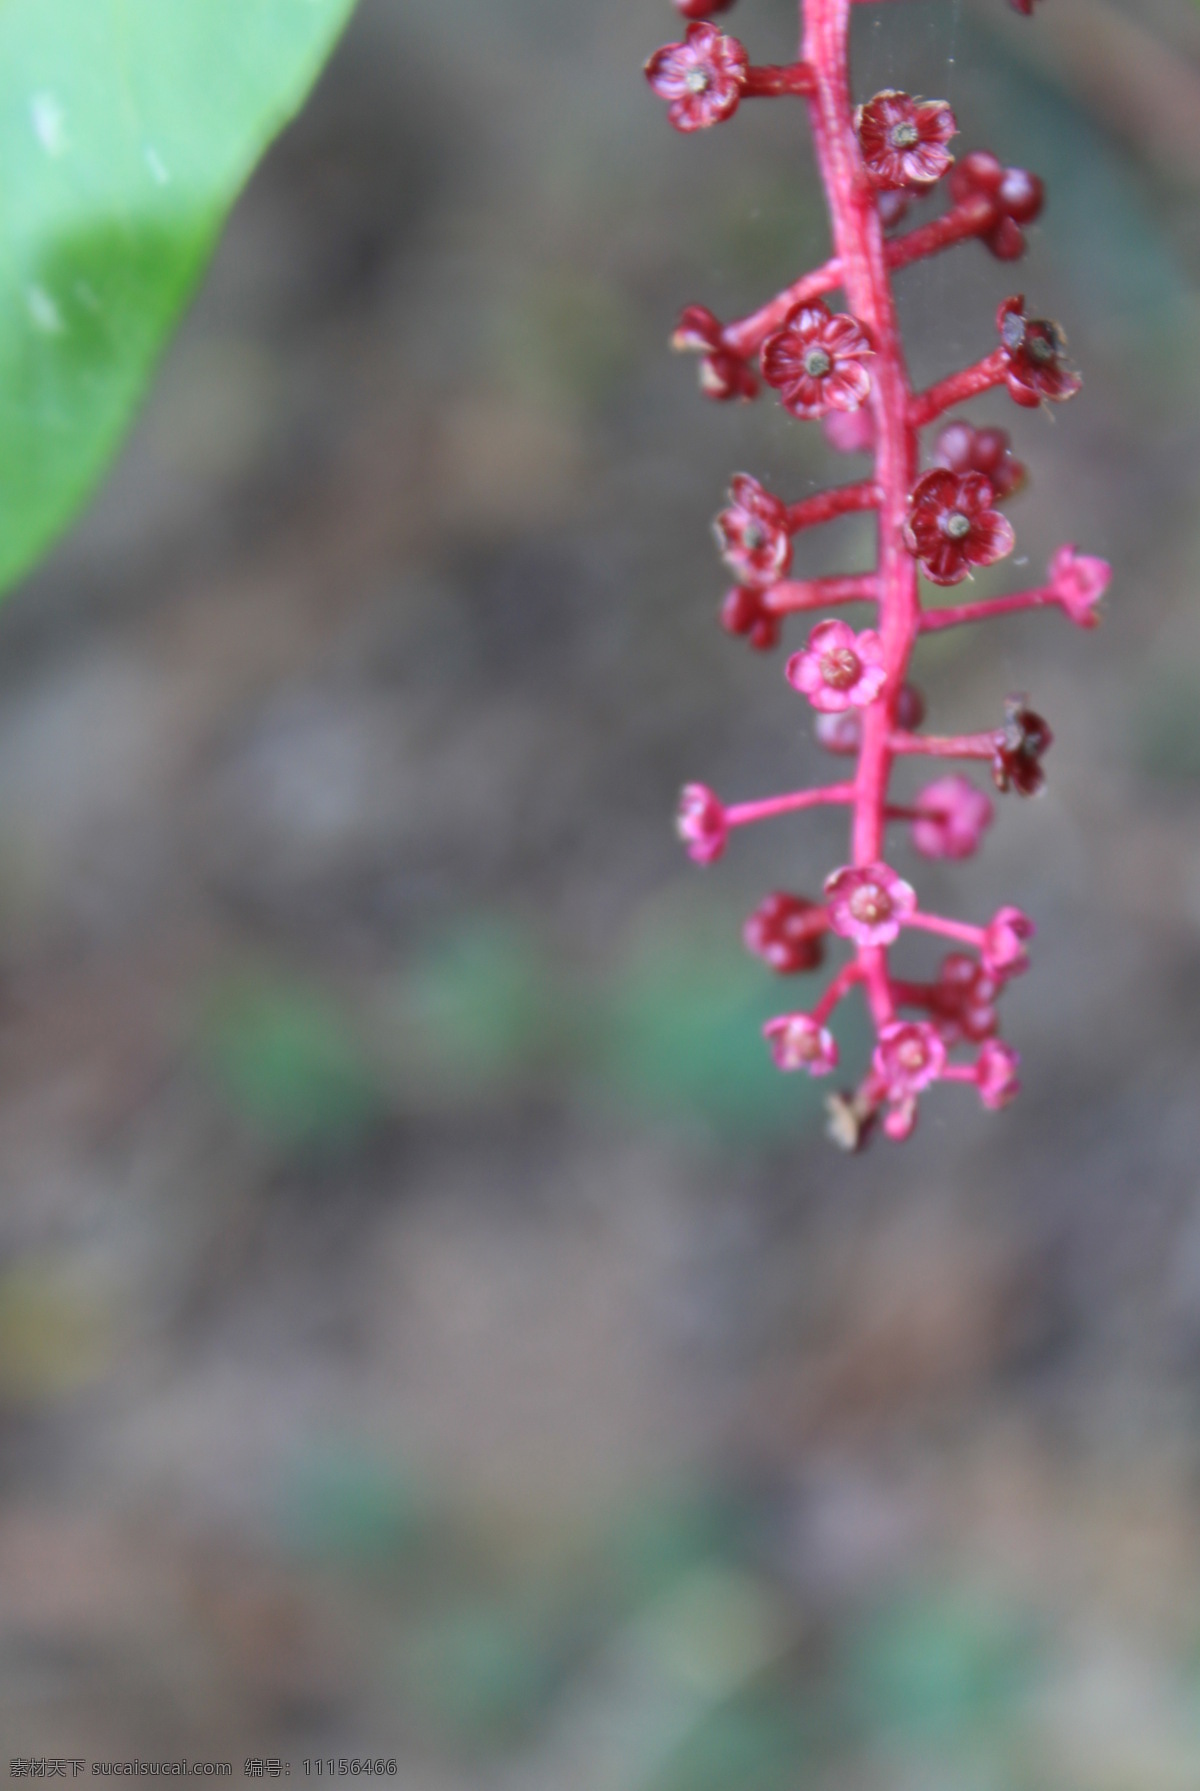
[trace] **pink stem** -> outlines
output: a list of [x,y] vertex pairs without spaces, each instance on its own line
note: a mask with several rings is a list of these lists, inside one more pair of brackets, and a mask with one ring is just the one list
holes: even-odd
[[907,917],[906,924],[910,926],[976,947],[981,949],[985,936],[985,929],[948,918],[916,911]]
[[1003,350],[997,349],[976,364],[948,377],[911,400],[909,416],[914,427],[920,428],[937,419],[947,410],[1003,383],[1006,377],[1008,364]]
[[818,577],[808,581],[781,581],[764,592],[762,598],[762,608],[773,614],[785,614],[847,602],[877,599],[878,583],[875,574]]
[[823,1025],[851,988],[863,978],[863,968],[859,959],[852,959],[835,976],[812,1011],[811,1018],[819,1025]]
[[1051,585],[963,605],[946,606],[924,611],[920,625],[922,634],[962,624],[975,622],[1014,612],[1053,605],[1061,603],[1061,597]]
[[794,534],[842,515],[875,509],[879,506],[881,495],[877,487],[872,482],[864,482],[817,493],[788,507],[788,532]]
[[813,88],[813,72],[803,61],[794,64],[754,66],[748,68],[742,86],[742,98],[766,98],[788,95],[809,96]]
[[900,269],[970,238],[981,234],[995,224],[997,213],[991,201],[976,194],[936,219],[888,242],[888,263],[894,269]]
[[745,825],[786,813],[821,805],[849,802],[853,799],[854,787],[851,783],[802,790],[725,808],[724,813],[726,825],[730,827]]
[[919,1007],[928,1010],[933,1006],[934,985],[904,981],[893,979],[891,984],[893,997],[898,1005]]
[[890,751],[895,754],[922,754],[937,757],[976,759],[991,759],[997,750],[997,737],[994,731],[970,735],[950,736],[922,735],[896,730],[889,737]]

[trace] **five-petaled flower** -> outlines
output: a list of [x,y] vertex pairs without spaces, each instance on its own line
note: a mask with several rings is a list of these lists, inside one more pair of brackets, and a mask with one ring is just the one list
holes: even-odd
[[874,187],[886,190],[919,189],[931,187],[954,162],[946,145],[957,132],[957,124],[950,106],[942,101],[924,101],[895,90],[884,90],[859,109],[855,121],[867,173]]
[[984,1107],[990,1110],[999,1110],[1009,1104],[1020,1091],[1021,1086],[1017,1074],[1020,1061],[1019,1054],[1002,1040],[989,1039],[982,1045],[975,1065],[978,1090]]
[[743,939],[748,950],[761,958],[778,974],[795,974],[815,968],[822,962],[823,938],[829,924],[825,906],[786,892],[776,891],[767,896],[745,921]]
[[1005,725],[996,735],[992,763],[993,782],[1002,793],[1013,791],[1022,796],[1032,796],[1041,790],[1046,780],[1040,761],[1053,742],[1053,735],[1048,725],[1040,715],[1030,709],[1023,696],[1011,696],[1005,699]]
[[996,427],[975,428],[964,420],[955,420],[941,430],[935,442],[934,455],[935,465],[959,474],[977,472],[986,477],[993,488],[994,497],[1001,501],[1018,492],[1027,480],[1026,468],[1012,454],[1008,432]]
[[705,786],[693,782],[682,789],[676,816],[677,834],[686,846],[689,856],[697,863],[710,864],[722,856],[727,842],[728,830],[724,807],[714,793]]
[[800,1012],[776,1017],[766,1022],[762,1034],[769,1040],[775,1065],[786,1072],[804,1070],[814,1078],[828,1074],[837,1066],[839,1059],[838,1046],[832,1034],[809,1015]]
[[871,377],[864,363],[875,351],[863,326],[849,313],[833,314],[818,300],[796,306],[788,315],[781,329],[766,340],[762,349],[761,364],[764,381],[780,391],[781,401],[790,414],[802,419],[817,419],[832,411],[854,412],[866,401],[871,389]]
[[789,658],[785,674],[794,688],[804,694],[818,711],[829,713],[864,707],[874,701],[886,679],[882,641],[874,630],[855,631],[844,622],[829,619],[812,630],[807,647]]
[[929,581],[940,586],[955,585],[970,575],[971,566],[986,566],[1010,554],[1016,542],[1010,522],[993,506],[994,492],[990,481],[980,473],[959,474],[937,467],[919,478],[910,496],[904,540],[921,564]]
[[686,133],[709,127],[731,116],[739,106],[749,64],[747,54],[740,42],[704,20],[689,23],[684,43],[665,46],[654,53],[646,64],[645,73],[657,96],[669,102],[668,117],[674,129]]
[[1000,908],[984,931],[980,952],[981,963],[990,974],[1007,978],[1022,972],[1029,966],[1025,942],[1034,936],[1036,930],[1033,922],[1020,909],[1010,905]]
[[1059,326],[1050,320],[1026,318],[1023,295],[1007,298],[998,309],[997,320],[1005,366],[1005,382],[1014,401],[1025,408],[1037,408],[1043,401],[1062,402],[1076,395],[1082,386],[1082,379],[1065,362],[1066,338]]
[[1049,568],[1049,583],[1054,595],[1072,622],[1083,627],[1095,627],[1099,620],[1094,607],[1106,591],[1111,580],[1111,569],[1107,562],[1097,557],[1080,554],[1072,544],[1061,546],[1052,558]]
[[748,587],[768,587],[787,572],[792,556],[787,507],[780,499],[768,492],[751,475],[739,474],[733,478],[730,488],[731,505],[717,516],[714,527],[722,556],[742,585]]
[[898,936],[902,926],[916,910],[916,897],[914,889],[884,862],[842,867],[832,873],[825,884],[830,923],[834,931],[861,946],[882,946],[891,944]]
[[920,813],[912,828],[913,845],[922,855],[929,858],[963,859],[975,853],[994,817],[993,805],[989,797],[960,773],[951,773],[926,787],[918,796],[915,806]]
[[896,1021],[881,1028],[872,1066],[883,1087],[887,1099],[897,1101],[920,1093],[940,1076],[945,1067],[947,1055],[945,1043],[934,1025],[922,1021],[910,1022]]

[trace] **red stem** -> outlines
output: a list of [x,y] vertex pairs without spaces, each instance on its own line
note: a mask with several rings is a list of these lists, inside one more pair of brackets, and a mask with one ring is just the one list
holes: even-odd
[[853,799],[854,786],[848,783],[802,790],[760,800],[727,807],[724,812],[727,826],[732,827],[749,824],[786,813],[821,805],[848,802]]
[[874,483],[866,482],[819,492],[788,507],[788,530],[793,534],[843,515],[878,508],[882,496]]
[[875,601],[878,593],[878,580],[874,573],[867,574],[823,577],[805,581],[781,581],[764,592],[761,600],[763,609],[773,614],[784,614],[853,601]]
[[962,605],[946,606],[924,611],[920,625],[922,634],[962,624],[971,623],[1007,614],[1061,603],[1061,598],[1052,586],[1044,586],[1022,592]]
[[940,417],[946,410],[1003,383],[1007,373],[1007,361],[1003,350],[997,349],[978,363],[948,377],[911,400],[910,418],[915,428],[923,427]]

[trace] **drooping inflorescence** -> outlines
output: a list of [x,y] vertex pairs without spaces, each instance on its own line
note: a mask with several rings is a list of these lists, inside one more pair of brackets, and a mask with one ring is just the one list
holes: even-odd
[[[698,783],[684,788],[676,821],[691,858],[706,865],[723,855],[732,828],[819,805],[845,805],[851,818],[849,861],[828,874],[821,900],[776,890],[746,921],[745,945],[782,976],[815,969],[831,935],[853,949],[810,1011],[785,1012],[766,1024],[766,1039],[779,1068],[824,1077],[838,1069],[838,1046],[827,1022],[842,999],[860,985],[877,1034],[871,1066],[858,1089],[829,1097],[830,1134],[847,1148],[859,1148],[877,1122],[896,1140],[912,1133],[921,1094],[939,1080],[973,1084],[986,1108],[1002,1108],[1018,1091],[1018,1054],[996,1036],[996,1002],[1008,980],[1025,970],[1033,923],[1015,907],[1003,907],[984,926],[921,910],[915,889],[887,863],[887,828],[908,825],[915,852],[929,859],[961,859],[975,852],[993,819],[992,799],[959,770],[938,776],[906,807],[889,799],[894,760],[916,756],[985,764],[998,791],[1030,796],[1042,788],[1051,730],[1021,694],[1007,697],[1001,724],[972,735],[923,733],[924,701],[907,674],[920,635],[1034,607],[1057,606],[1079,627],[1092,627],[1111,575],[1107,564],[1066,544],[1052,556],[1045,583],[1019,594],[925,608],[918,581],[951,588],[1014,551],[1015,533],[1002,507],[1026,481],[1004,430],[949,420],[923,454],[921,433],[977,394],[1003,387],[1018,406],[1036,408],[1070,399],[1081,387],[1057,324],[1030,314],[1022,295],[1001,302],[991,352],[922,392],[912,390],[897,324],[891,280],[901,268],[973,238],[1002,263],[1018,259],[1045,197],[1038,177],[978,149],[954,161],[957,122],[949,104],[887,89],[856,105],[851,96],[847,48],[853,0],[801,0],[802,52],[792,65],[755,67],[742,45],[710,21],[734,0],[673,0],[688,23],[684,39],[652,56],[645,71],[676,129],[690,133],[730,118],[745,99],[791,95],[807,99],[836,253],[747,317],[726,325],[697,304],[682,312],[671,345],[700,355],[700,389],[713,400],[753,400],[766,385],[793,418],[819,421],[833,449],[874,454],[874,477],[790,503],[742,472],[715,524],[718,548],[735,581],[721,609],[722,626],[764,652],[778,645],[788,616],[858,601],[876,606],[870,627],[822,616],[785,663],[787,682],[812,705],[820,745],[856,761],[853,778],[732,806]],[[875,513],[879,548],[872,573],[804,578],[793,575],[794,540],[809,527],[855,511]],[[892,968],[891,949],[912,928],[944,938],[951,947],[932,982],[904,981]],[[896,235],[910,200],[946,180],[950,202],[939,217]],[[1027,16],[1035,0],[1009,0]]]

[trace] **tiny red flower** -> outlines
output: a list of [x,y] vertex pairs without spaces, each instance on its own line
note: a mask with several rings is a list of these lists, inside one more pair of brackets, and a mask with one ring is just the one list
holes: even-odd
[[670,339],[670,345],[674,351],[701,354],[700,385],[705,395],[715,400],[752,399],[757,395],[758,383],[745,360],[724,346],[722,326],[714,314],[704,306],[687,306],[680,316]]
[[1009,0],[1010,5],[1019,13],[1024,16],[1028,17],[1032,16],[1034,0]]
[[695,21],[688,25],[685,42],[662,47],[648,60],[644,71],[657,96],[669,102],[668,117],[674,129],[689,133],[715,124],[733,115],[740,103],[748,66],[747,53],[738,40],[724,34],[709,22]]
[[824,905],[778,890],[767,896],[747,919],[743,931],[745,947],[779,974],[795,974],[816,968],[823,959],[823,937],[829,925],[827,912]]
[[1023,796],[1033,796],[1044,786],[1045,776],[1040,761],[1053,742],[1053,735],[1048,725],[1040,715],[1028,708],[1024,697],[1014,696],[1005,700],[1005,727],[997,733],[992,768],[993,782],[1001,792],[1013,791]]
[[882,1027],[873,1059],[873,1069],[889,1101],[902,1102],[920,1093],[940,1076],[946,1064],[946,1047],[935,1026],[924,1021],[910,1022],[896,1021]]
[[829,1074],[839,1062],[839,1050],[833,1035],[807,1014],[799,1013],[775,1017],[764,1024],[763,1034],[770,1042],[775,1065],[783,1071],[805,1070],[811,1076],[817,1077]]
[[682,790],[676,816],[677,835],[684,843],[691,858],[699,864],[709,864],[721,857],[726,847],[728,832],[723,805],[711,790],[701,784],[689,784]]
[[744,587],[768,587],[787,572],[792,556],[787,507],[780,499],[768,492],[751,475],[739,474],[732,480],[730,490],[731,506],[719,514],[715,522],[715,533],[723,558]]
[[896,939],[904,923],[916,909],[916,896],[913,888],[885,864],[878,862],[866,865],[842,867],[831,874],[825,885],[831,928],[840,935],[864,946],[888,945]]
[[994,494],[991,482],[979,473],[957,474],[939,467],[920,477],[911,494],[905,539],[910,551],[920,560],[929,581],[940,586],[953,586],[969,576],[971,565],[989,565],[1011,553],[1016,539],[1007,518],[992,508]]
[[993,1033],[997,1023],[996,1002],[1002,987],[1002,979],[965,952],[951,952],[945,956],[931,994],[931,1008],[943,1040],[949,1047],[963,1039],[981,1043]]
[[794,416],[805,419],[819,418],[833,410],[854,412],[867,400],[872,381],[863,361],[874,353],[864,328],[848,313],[831,314],[823,303],[817,301],[795,307],[780,330],[765,341],[760,362],[766,383],[780,390],[783,406]]
[[980,1098],[986,1109],[998,1110],[1009,1104],[1020,1092],[1021,1086],[1017,1073],[1020,1060],[1018,1053],[1002,1041],[989,1038],[983,1045],[976,1062],[976,1075]]
[[676,9],[684,18],[692,20],[701,20],[709,16],[727,11],[733,3],[733,0],[673,0]]
[[785,674],[794,688],[807,696],[817,710],[829,713],[864,707],[875,699],[886,679],[881,638],[874,630],[865,630],[858,634],[844,622],[831,620],[820,624],[812,631],[807,648],[789,658]]
[[1022,488],[1027,478],[1026,468],[1011,453],[1009,434],[995,426],[977,429],[964,420],[955,420],[941,430],[935,442],[934,455],[935,465],[960,474],[975,472],[983,474],[992,486],[995,498],[1002,501]]
[[1015,167],[1007,168],[989,151],[975,151],[962,158],[956,165],[950,177],[951,195],[960,204],[973,197],[984,197],[992,207],[993,221],[982,233],[982,239],[992,254],[1001,260],[1017,260],[1024,252],[1026,244],[1022,226],[1034,221],[1040,215],[1044,202],[1044,187],[1040,179],[1029,171]]
[[1060,548],[1052,558],[1049,568],[1049,582],[1056,598],[1072,621],[1082,627],[1095,627],[1099,620],[1094,608],[1111,583],[1111,567],[1101,558],[1079,554],[1075,546],[1067,544]]
[[1081,388],[1082,380],[1065,362],[1066,339],[1058,325],[1047,320],[1029,319],[1024,315],[1024,297],[1018,295],[1006,299],[999,308],[997,319],[1006,366],[1006,383],[1014,401],[1026,408],[1035,408],[1044,400],[1059,402],[1072,398]]
[[769,651],[778,644],[782,619],[764,608],[762,592],[752,587],[737,587],[727,593],[720,612],[721,625],[727,633],[747,637],[752,648],[761,651]]
[[933,185],[954,162],[945,144],[957,133],[957,124],[950,106],[942,101],[924,101],[894,90],[884,90],[858,109],[855,122],[867,172],[873,185],[884,190],[921,189]]
[[919,853],[928,858],[964,859],[975,853],[994,818],[993,804],[988,797],[960,773],[951,773],[927,786],[920,794],[915,805],[924,814],[912,827],[913,844]]
[[1005,906],[1000,909],[984,931],[984,937],[980,952],[982,965],[991,975],[1007,978],[1024,972],[1029,964],[1024,942],[1034,936],[1036,930],[1033,921],[1015,906]]

